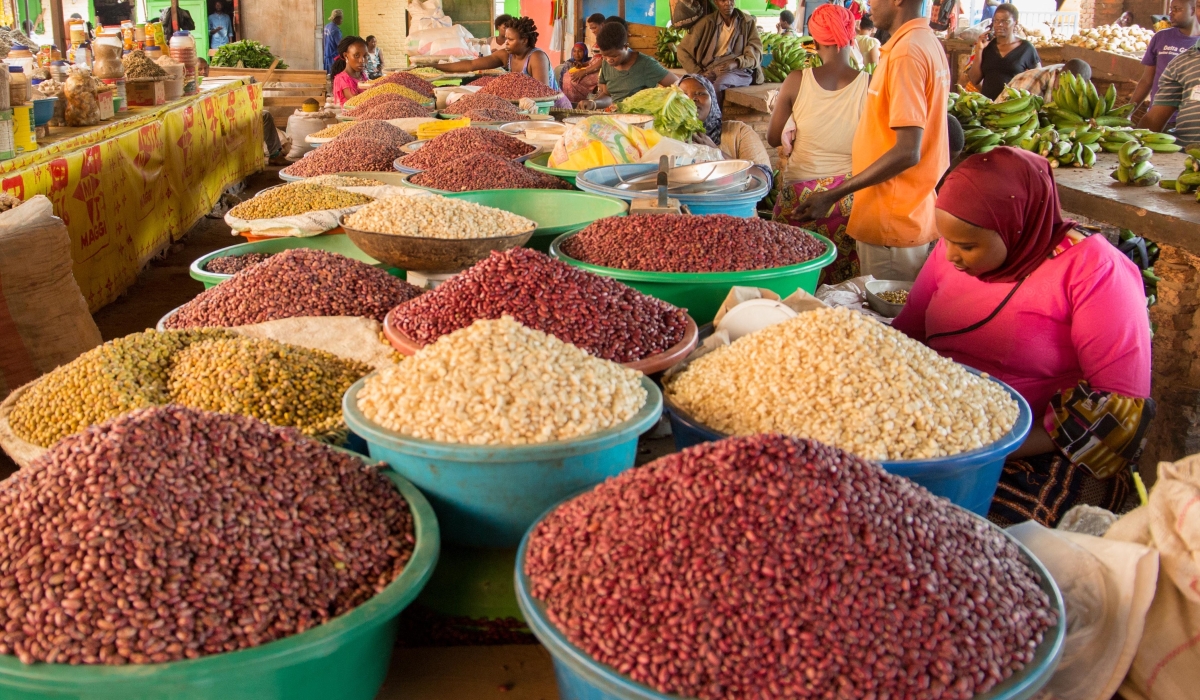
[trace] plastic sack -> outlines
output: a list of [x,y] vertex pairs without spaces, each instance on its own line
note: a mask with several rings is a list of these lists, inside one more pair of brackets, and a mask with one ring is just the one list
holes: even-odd
[[286,157],[293,160],[300,158],[313,149],[313,145],[307,142],[306,137],[338,122],[336,116],[332,111],[306,112],[297,109],[288,119],[286,134],[290,140],[292,145]]
[[644,129],[604,116],[594,116],[583,120],[567,131],[552,152],[548,162],[549,167],[572,170],[584,170],[605,165],[636,163],[641,161],[641,157],[659,143],[663,137],[651,129]]
[[1108,530],[1104,539],[1146,545],[1159,551],[1160,571],[1154,598],[1146,617],[1146,630],[1120,692],[1126,700],[1172,700],[1176,698],[1195,698],[1200,684],[1200,645],[1196,644],[1200,629],[1200,507],[1200,455],[1193,455],[1174,463],[1161,462],[1158,466],[1158,479],[1150,493],[1148,503],[1125,515]]
[[1153,598],[1159,563],[1158,553],[1143,545],[1108,540],[1088,535],[1046,528],[1032,521],[1009,527],[1006,531],[1022,542],[1046,567],[1063,593],[1068,627],[1061,661],[1041,697],[1059,700],[1108,700],[1114,696],[1132,662],[1143,634],[1147,611]]
[[[235,236],[244,233],[259,237],[309,237],[316,236],[339,227],[339,221],[342,216],[357,211],[363,204],[342,209],[313,211],[298,215],[268,219],[245,220],[227,213],[224,218]],[[402,186],[382,185],[371,187],[348,187],[337,188],[377,198],[391,196],[426,196],[432,194],[426,191]]]
[[441,0],[410,0],[405,8],[412,18],[409,26],[410,36],[412,32],[441,27],[448,27],[452,26],[452,20],[444,14]]
[[64,93],[67,104],[64,115],[67,126],[74,127],[98,125],[101,120],[101,116],[95,81],[88,72],[78,69],[72,69],[64,85]]
[[438,25],[427,29],[420,29],[412,32],[407,36],[406,44],[409,54],[428,55],[467,56],[474,57],[478,54],[470,47],[469,40],[474,37],[462,25],[442,26]]

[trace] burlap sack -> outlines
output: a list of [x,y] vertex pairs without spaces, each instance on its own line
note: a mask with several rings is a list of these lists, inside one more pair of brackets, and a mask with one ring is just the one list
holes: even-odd
[[23,393],[36,383],[36,381],[22,386],[12,392],[0,404],[0,446],[20,468],[25,468],[35,459],[46,452],[46,448],[26,441],[16,435],[11,428],[8,418],[17,401]]
[[39,194],[16,208],[0,213],[0,398],[7,396],[10,392],[101,343],[101,336],[72,273],[71,241],[64,223],[54,215],[50,200]]
[[1175,463],[1159,463],[1159,480],[1150,493],[1148,504],[1133,511],[1114,524],[1105,535],[1105,539],[1143,544],[1158,550],[1160,557],[1160,572],[1153,602],[1146,617],[1145,632],[1132,665],[1119,693],[1127,700],[1180,700],[1200,697],[1200,587],[1200,455],[1193,455]]

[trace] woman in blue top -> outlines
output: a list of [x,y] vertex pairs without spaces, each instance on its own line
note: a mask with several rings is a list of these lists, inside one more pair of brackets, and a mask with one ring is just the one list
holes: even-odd
[[561,89],[556,81],[549,56],[542,50],[536,47],[536,42],[539,35],[533,20],[527,17],[516,17],[504,30],[506,37],[505,48],[483,57],[468,61],[461,61],[445,64],[438,64],[437,68],[445,72],[464,72],[503,68],[511,72],[523,73],[556,90]]

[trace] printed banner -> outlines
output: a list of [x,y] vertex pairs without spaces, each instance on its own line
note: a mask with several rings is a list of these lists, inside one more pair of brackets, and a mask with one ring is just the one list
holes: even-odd
[[93,313],[113,300],[133,283],[142,267],[172,241],[181,238],[199,218],[211,210],[227,186],[263,168],[260,86],[235,82],[149,113],[104,126],[0,164],[0,189],[23,200],[41,193],[52,201],[55,214],[63,219],[72,238],[73,273]]

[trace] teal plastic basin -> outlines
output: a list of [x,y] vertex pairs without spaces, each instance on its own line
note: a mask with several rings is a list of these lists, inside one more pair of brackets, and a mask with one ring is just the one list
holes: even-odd
[[394,276],[405,277],[404,271],[394,268],[386,268],[386,265],[368,255],[360,249],[344,233],[300,238],[292,237],[273,239],[235,245],[218,250],[195,260],[189,267],[190,277],[204,283],[206,290],[233,276],[208,272],[204,268],[212,260],[220,257],[253,253],[276,253],[295,248],[317,249],[332,252],[379,267],[387,269]]
[[[530,536],[536,523],[521,541],[517,556],[515,578],[517,600],[529,628],[551,654],[560,700],[682,700],[677,696],[660,693],[621,674],[615,669],[593,659],[573,644],[549,621],[543,604],[532,597],[529,580],[523,566]],[[988,692],[974,696],[974,700],[1027,700],[1036,696],[1041,688],[1051,679],[1061,659],[1067,628],[1066,611],[1060,590],[1045,567],[1022,543],[989,522],[989,527],[996,529],[1017,546],[1026,564],[1037,574],[1041,588],[1048,596],[1059,617],[1056,626],[1046,631],[1042,643],[1036,648],[1034,660],[1022,670]],[[551,509],[537,519],[539,523],[555,508]]]
[[767,288],[785,298],[798,289],[813,293],[818,285],[821,269],[833,262],[836,256],[836,248],[828,239],[818,234],[807,231],[825,245],[825,252],[816,258],[796,265],[762,270],[712,273],[672,273],[618,269],[590,264],[577,260],[562,252],[562,245],[573,233],[562,234],[552,242],[550,252],[555,257],[579,268],[615,279],[644,293],[685,309],[699,326],[711,322],[733,286],[745,286]]
[[549,254],[551,244],[558,236],[579,231],[598,219],[614,216],[625,216],[628,211],[628,203],[616,198],[576,191],[529,189],[509,189],[451,193],[446,196],[508,211],[538,222],[538,228],[525,246]]
[[[742,192],[710,194],[670,195],[687,207],[692,214],[725,214],[742,217],[755,217],[757,203],[767,195],[772,184],[761,169],[752,169],[752,184]],[[617,197],[625,200],[657,198],[657,192],[637,192],[615,188],[622,178],[626,180],[657,171],[658,165],[653,163],[647,164],[632,164],[608,165],[579,171],[575,183],[578,188],[587,192]]]
[[537,171],[558,177],[566,181],[573,186],[576,186],[576,179],[579,173],[577,170],[554,168],[549,167],[548,163],[551,153],[546,152],[529,159],[525,162],[526,167],[530,168]]
[[23,664],[13,656],[0,655],[0,698],[7,700],[279,700],[373,700],[384,680],[391,656],[399,613],[416,598],[431,576],[441,547],[438,523],[431,506],[418,489],[397,474],[385,471],[409,504],[414,518],[416,545],[407,567],[383,592],[345,614],[313,629],[250,649],[164,664],[113,666],[97,665]]
[[[936,495],[946,498],[956,505],[981,516],[987,515],[1007,457],[1023,443],[1032,426],[1032,412],[1026,400],[1008,385],[993,377],[988,378],[1002,386],[1019,405],[1019,414],[1011,431],[990,445],[956,455],[922,460],[895,460],[878,462],[887,472],[910,479]],[[664,402],[672,427],[672,434],[677,451],[702,443],[720,440],[729,436],[703,424],[664,397]],[[968,366],[964,368],[975,374],[981,374]]]
[[545,444],[513,446],[477,446],[437,442],[409,437],[383,428],[365,418],[358,407],[356,398],[366,379],[354,383],[343,397],[343,415],[351,430],[366,440],[371,458],[385,462],[420,488],[433,506],[446,542],[463,546],[500,548],[516,546],[532,522],[550,506],[568,495],[594,485],[635,465],[637,438],[656,424],[662,411],[662,392],[645,376],[641,381],[648,394],[646,404],[633,418],[614,428],[571,440]]

